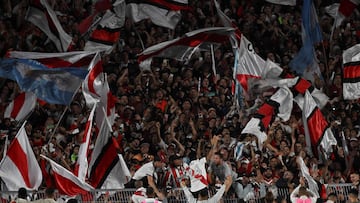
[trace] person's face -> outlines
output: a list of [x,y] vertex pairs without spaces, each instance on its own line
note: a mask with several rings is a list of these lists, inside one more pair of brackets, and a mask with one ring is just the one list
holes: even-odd
[[217,165],[219,165],[221,162],[222,161],[220,156],[218,155],[214,155],[213,158],[213,162]]
[[352,183],[356,183],[359,182],[359,174],[351,174],[350,177],[350,179]]

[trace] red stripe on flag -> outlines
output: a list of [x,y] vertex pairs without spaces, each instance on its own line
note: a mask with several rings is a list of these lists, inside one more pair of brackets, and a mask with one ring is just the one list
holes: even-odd
[[24,104],[26,95],[24,91],[23,93],[19,94],[14,100],[14,103],[13,108],[11,112],[11,118],[16,118],[19,113],[21,110]]
[[[29,173],[28,162],[27,155],[24,151],[21,145],[18,140],[19,139],[15,139],[9,149],[7,155],[12,161],[16,166],[20,172],[25,183],[27,187],[31,188],[32,186],[30,182]],[[35,174],[30,174],[33,175]]]
[[320,140],[328,125],[328,124],[324,117],[319,108],[316,107],[308,119],[307,118],[309,132],[311,140],[312,145],[314,146],[319,144]]
[[248,79],[253,78],[260,78],[260,76],[249,75],[245,74],[237,74],[236,77],[239,82],[246,92],[247,90],[248,92],[248,85],[247,83]]
[[350,0],[341,0],[340,5],[338,11],[342,13],[345,17],[349,17],[353,12],[354,10],[358,5],[354,3]]
[[343,74],[344,79],[347,79],[360,78],[360,64],[358,65],[353,65],[344,67]]
[[189,10],[192,8],[187,5],[186,4],[182,5],[178,2],[178,4],[176,4],[172,3],[167,0],[146,0],[142,3],[146,3],[149,2],[151,4],[157,4],[161,7],[165,7],[169,10],[177,11],[180,10]]
[[98,41],[106,42],[107,43],[116,43],[120,36],[120,31],[111,32],[107,30],[103,29],[97,29],[95,30],[94,30],[91,36],[91,40]]
[[80,187],[75,183],[71,180],[55,172],[53,172],[54,177],[57,188],[58,189],[60,194],[66,194],[72,196],[74,196],[80,194],[86,194],[89,192]]
[[59,68],[68,67],[82,67],[86,66],[91,62],[92,58],[93,57],[84,57],[74,63],[72,63],[61,58],[53,57],[51,58],[34,59],[36,60],[49,68]]
[[305,94],[305,91],[311,87],[311,83],[308,81],[302,78],[300,78],[296,85],[292,88],[296,91],[301,94]]
[[94,82],[97,77],[103,72],[103,68],[101,62],[102,61],[98,61],[92,69],[89,74],[88,84],[88,88],[90,92],[94,94],[99,96],[94,88]]
[[273,119],[272,119],[275,114],[275,108],[272,106],[266,103],[265,103],[258,109],[257,113],[264,116],[265,117],[261,118],[261,122],[262,122],[265,128],[266,129],[267,129]]

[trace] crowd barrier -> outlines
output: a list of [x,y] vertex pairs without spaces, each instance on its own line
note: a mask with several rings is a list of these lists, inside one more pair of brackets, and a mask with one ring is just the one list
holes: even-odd
[[[104,190],[98,189],[93,191],[92,191],[85,195],[79,195],[75,197],[79,202],[88,203],[131,203],[131,196],[135,190],[133,189],[111,190]],[[332,192],[336,193],[339,199],[344,198],[345,201],[348,200],[348,194],[351,188],[351,184],[327,184],[326,187],[327,194]],[[170,190],[167,196],[169,203],[187,203],[186,199],[182,189],[178,188],[176,189]],[[2,199],[2,203],[7,203],[16,198],[17,192],[15,191],[0,191],[0,195]],[[44,190],[29,193],[29,198],[33,200],[44,198]],[[289,196],[290,194],[288,189],[278,188],[277,191],[277,196],[285,198],[289,201]],[[240,202],[238,198],[234,197],[228,197],[226,196],[222,198],[222,203],[236,203]],[[70,198],[65,196],[61,196],[56,192],[56,198],[59,203],[65,202]],[[259,198],[255,198],[247,202],[260,203],[264,201]]]

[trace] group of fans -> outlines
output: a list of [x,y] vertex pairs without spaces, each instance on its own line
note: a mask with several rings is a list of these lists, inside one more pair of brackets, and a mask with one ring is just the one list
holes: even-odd
[[[298,156],[302,157],[318,186],[320,196],[317,201],[358,202],[360,186],[360,142],[360,104],[358,100],[342,100],[342,51],[358,43],[359,37],[360,14],[356,11],[335,30],[330,40],[333,20],[323,9],[334,1],[314,1],[325,40],[315,48],[321,75],[313,74],[309,79],[313,85],[329,96],[329,103],[322,109],[338,142],[329,157],[307,146],[301,111],[295,108],[289,121],[276,120],[269,128],[266,141],[261,148],[255,136],[240,133],[258,107],[273,93],[257,91],[239,99],[241,108],[237,108],[232,89],[234,57],[230,43],[226,43],[214,51],[217,75],[212,72],[211,52],[198,52],[186,63],[170,59],[154,58],[150,70],[141,69],[137,62],[137,55],[146,47],[180,36],[187,32],[204,27],[221,26],[212,0],[190,0],[191,11],[183,11],[182,18],[174,31],[154,25],[149,19],[135,24],[128,18],[121,32],[121,36],[111,53],[102,55],[102,61],[111,91],[117,98],[115,109],[116,114],[113,131],[132,176],[126,187],[137,189],[132,198],[133,202],[142,202],[146,196],[170,202],[180,202],[173,190],[182,186],[189,202],[217,202],[224,196],[242,201],[262,199],[266,202],[279,202],[294,201],[301,196],[311,196],[298,167]],[[301,0],[294,7],[269,3],[263,0],[232,0],[219,2],[224,13],[232,19],[244,35],[252,42],[257,53],[265,59],[269,59],[278,64],[285,70],[291,72],[289,63],[302,46],[301,33]],[[45,153],[71,171],[76,163],[81,137],[89,111],[82,95],[79,91],[64,116],[60,121],[65,106],[52,104],[38,105],[27,120],[26,130],[36,156]],[[0,6],[0,53],[3,57],[8,50],[47,52],[56,52],[55,47],[45,43],[46,35],[33,25],[23,20],[27,5],[27,0],[16,1],[2,0]],[[79,22],[90,14],[92,1],[61,1],[51,1],[55,11],[60,11],[59,20],[66,31],[78,39],[73,46],[73,50],[82,50],[84,44],[76,29]],[[206,164],[208,188],[197,188],[189,180],[189,163],[198,159]],[[6,107],[20,91],[16,83],[7,79],[0,79],[0,117]],[[10,141],[15,135],[20,124],[9,118],[2,118],[0,125],[1,138],[0,157],[5,146],[5,135],[9,135]],[[325,191],[324,184],[336,184],[351,183],[353,188],[346,197],[338,191]],[[237,142],[244,142],[241,159],[233,156]],[[283,196],[277,191],[290,191]],[[95,136],[90,145],[91,149],[95,142]],[[44,187],[54,187],[54,185],[46,185],[44,180]],[[79,131],[74,133],[74,124]]]

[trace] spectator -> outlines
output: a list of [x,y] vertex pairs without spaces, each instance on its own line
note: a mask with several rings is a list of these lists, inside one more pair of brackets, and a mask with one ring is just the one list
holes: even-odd
[[292,192],[290,196],[290,199],[292,203],[305,202],[309,202],[316,203],[317,199],[316,194],[309,190],[305,187],[305,181],[303,177],[300,178],[300,183]]
[[143,187],[143,185],[142,181],[138,180],[137,181],[136,180],[134,184],[136,189],[136,190],[132,196],[131,197],[132,202],[135,203],[139,203],[143,202],[146,198],[147,197],[146,192],[146,188]]
[[45,191],[45,197],[44,199],[40,199],[32,202],[36,203],[56,203],[55,198],[55,190],[52,188],[47,188]]
[[148,187],[146,190],[146,195],[147,197],[140,203],[161,203],[161,201],[160,201],[155,198],[156,196],[154,189],[152,187]]
[[19,188],[17,197],[15,201],[13,202],[18,203],[25,203],[29,202],[28,197],[27,190],[24,188]]
[[349,198],[348,203],[359,203],[359,196],[358,198],[359,194],[359,191],[356,189],[351,189],[349,192],[348,196]]

